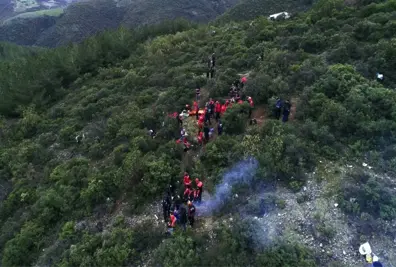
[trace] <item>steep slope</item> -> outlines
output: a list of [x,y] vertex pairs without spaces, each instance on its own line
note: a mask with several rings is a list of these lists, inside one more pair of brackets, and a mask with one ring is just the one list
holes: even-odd
[[[395,23],[396,1],[359,7],[346,7],[342,1],[321,0],[310,12],[285,21],[270,22],[265,18],[219,25],[194,25],[184,21],[172,22],[131,30],[123,28],[90,38],[80,44],[46,50],[31,56],[0,63],[0,225],[0,242],[2,266],[214,266],[320,266],[353,267],[365,264],[357,250],[361,242],[369,241],[385,266],[396,265],[394,244],[396,212],[395,182],[396,158],[396,96]],[[249,104],[235,104],[221,116],[224,133],[202,147],[195,141],[196,118],[188,118],[189,134],[187,138],[194,146],[186,153],[175,141],[181,136],[177,120],[168,115],[192,103],[197,85],[201,86],[203,103],[211,97],[225,102],[231,83],[247,72],[250,76],[241,94],[253,97],[255,105],[267,114],[260,125],[249,125],[248,120]],[[183,232],[178,225],[173,236],[166,236],[160,204],[164,191],[172,185],[174,196],[183,192],[182,178],[184,170],[204,181],[204,206],[197,206],[196,227]],[[271,116],[276,96],[292,100],[293,114],[285,124]],[[217,57],[215,78],[206,79],[206,57],[214,52]],[[377,72],[384,73],[384,82],[374,79]],[[156,129],[156,138],[149,136],[148,129]]]

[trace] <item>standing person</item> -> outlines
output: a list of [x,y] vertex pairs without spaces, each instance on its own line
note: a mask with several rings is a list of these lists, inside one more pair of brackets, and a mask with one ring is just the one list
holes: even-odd
[[191,187],[191,183],[192,183],[189,175],[186,171],[184,174],[183,181],[185,187],[186,188],[184,189],[189,188]]
[[167,222],[169,218],[170,214],[171,204],[171,198],[169,190],[168,190],[164,197],[162,201],[163,211],[164,221]]
[[226,111],[227,107],[226,104],[223,104],[221,107],[221,115],[223,115]]
[[209,102],[209,105],[210,117],[214,117],[215,107],[215,103],[212,98],[211,98]]
[[221,109],[221,105],[218,100],[217,102],[216,100],[215,107],[215,118],[217,122],[218,122],[220,118]]
[[274,113],[274,117],[278,120],[280,119],[282,106],[283,106],[282,104],[282,100],[279,98],[277,98],[277,100],[275,104]]
[[203,126],[205,119],[205,115],[203,114],[201,114],[198,120],[198,124],[197,122],[198,126],[200,132],[203,128]]
[[216,63],[215,53],[213,53],[211,57],[212,65],[214,68]]
[[213,61],[212,63],[211,57],[208,57],[208,65],[207,78],[209,78],[212,73],[213,65]]
[[207,143],[209,140],[209,132],[210,130],[207,123],[206,122],[204,126],[204,130],[205,142]]
[[209,121],[209,124],[211,124],[210,117],[210,110],[211,109],[207,108],[205,110],[205,123],[206,125]]
[[250,118],[252,114],[252,110],[254,109],[254,104],[253,100],[249,95],[248,100],[250,106],[249,113],[249,118]]
[[178,114],[177,113],[176,118],[180,127],[184,126],[183,125],[183,122],[180,114]]
[[199,120],[199,105],[197,104],[195,108],[196,114],[196,120]]
[[197,137],[198,143],[199,145],[203,145],[203,132],[201,131],[200,130]]
[[283,112],[283,116],[282,120],[283,122],[287,122],[288,120],[289,115],[290,113],[291,105],[289,101],[287,99],[285,103],[284,102]]
[[184,191],[183,195],[183,199],[184,201],[188,201],[192,190],[191,191],[190,187],[186,187],[186,189]]
[[245,76],[241,78],[241,88],[243,88],[247,81],[247,79]]
[[180,207],[179,212],[180,210],[180,221],[179,219],[180,224],[182,227],[184,231],[186,231],[187,217],[187,210],[185,204],[182,204]]
[[187,136],[187,132],[186,132],[185,128],[182,128],[180,132],[180,136],[181,136],[180,138],[183,142],[186,136]]
[[196,191],[196,200],[198,204],[200,204],[202,200],[203,184],[202,180],[201,182],[197,177],[195,180],[197,188]]
[[200,99],[200,94],[201,90],[200,86],[197,86],[196,91],[196,101],[198,102]]
[[175,214],[174,216],[174,212],[171,212],[169,219],[168,226],[168,233],[171,234],[173,233],[174,229],[176,226],[176,224],[177,220]]
[[221,136],[223,131],[223,126],[221,121],[219,119],[218,125],[218,129],[217,127],[218,133],[218,135]]
[[190,223],[190,226],[193,227],[195,220],[195,207],[191,201],[189,201],[188,204],[188,219]]

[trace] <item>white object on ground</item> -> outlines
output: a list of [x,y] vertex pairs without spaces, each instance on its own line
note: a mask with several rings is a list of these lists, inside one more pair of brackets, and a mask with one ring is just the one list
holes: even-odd
[[367,242],[363,244],[362,244],[359,249],[360,254],[363,255],[371,254],[372,252],[370,244]]

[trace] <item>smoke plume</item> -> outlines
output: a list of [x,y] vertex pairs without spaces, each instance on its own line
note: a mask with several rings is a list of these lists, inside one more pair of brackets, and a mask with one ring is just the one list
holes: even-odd
[[257,160],[253,158],[249,158],[238,163],[232,168],[224,173],[221,182],[216,186],[215,190],[215,194],[208,199],[203,202],[199,209],[200,210],[200,214],[205,216],[210,215],[214,212],[220,209],[224,203],[231,195],[232,191],[232,187],[236,184],[242,183],[249,184],[252,180],[256,173],[257,168],[258,164]]

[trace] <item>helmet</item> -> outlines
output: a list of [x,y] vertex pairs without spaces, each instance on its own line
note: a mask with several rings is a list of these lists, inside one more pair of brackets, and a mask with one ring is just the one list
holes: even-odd
[[253,99],[249,96],[248,99],[249,100]]
[[191,206],[193,204],[191,203],[193,202],[189,201],[187,202],[188,206]]
[[195,180],[198,184],[199,180],[197,177]]

